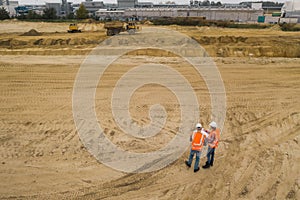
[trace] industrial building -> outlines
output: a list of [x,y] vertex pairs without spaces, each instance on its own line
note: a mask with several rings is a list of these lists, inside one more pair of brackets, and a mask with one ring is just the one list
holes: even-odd
[[96,12],[96,16],[97,16],[101,19],[110,18],[114,19],[119,18],[117,19],[122,19],[130,17],[136,17],[140,19],[150,19],[166,17],[204,17],[209,20],[223,20],[239,22],[257,22],[259,16],[263,16],[263,11],[261,4],[254,4],[252,8],[244,8],[218,7],[220,8],[212,7],[194,7],[190,8],[186,7],[175,7],[171,8],[167,7],[151,7],[153,8],[144,7],[128,8],[123,10],[108,10],[102,9]]
[[288,0],[290,1],[286,1],[281,10],[281,14],[280,23],[300,23],[300,1]]
[[67,0],[62,0],[61,11],[61,16],[66,16],[72,13],[73,11],[72,4],[71,2],[67,2]]
[[111,19],[115,20],[124,18],[125,14],[124,15],[125,11],[126,10],[110,9],[98,9],[100,10],[96,11],[96,15],[99,19],[100,20]]
[[15,7],[18,7],[18,1],[1,0],[0,0],[0,7],[2,7],[6,9],[9,13],[10,17],[15,16],[16,16],[16,12]]
[[281,10],[283,15],[285,16],[283,17],[299,17],[300,19],[300,1],[286,1],[284,5]]
[[104,1],[95,1],[91,0],[87,0],[81,3],[85,6],[85,7],[87,11],[91,14],[93,14],[100,9],[103,9],[105,6],[103,2]]
[[126,9],[124,15],[127,16],[135,16],[142,19],[146,19],[166,17],[204,17],[209,20],[224,20],[240,22],[256,22],[259,16],[263,15],[263,9],[258,9],[242,8],[238,9],[216,8],[197,8],[183,9],[161,8],[129,8],[131,9]]
[[56,13],[57,16],[61,16],[61,4],[59,3],[47,3],[46,1],[46,8],[51,9],[51,8],[55,9]]
[[9,1],[7,0],[0,0],[0,6],[5,6],[9,5]]
[[52,8],[56,10],[56,15],[59,16],[66,16],[73,12],[72,4],[71,2],[67,2],[67,0],[62,0],[62,3],[50,3],[46,2],[46,8]]
[[116,1],[118,2],[118,8],[133,8],[138,5],[138,0],[120,0]]

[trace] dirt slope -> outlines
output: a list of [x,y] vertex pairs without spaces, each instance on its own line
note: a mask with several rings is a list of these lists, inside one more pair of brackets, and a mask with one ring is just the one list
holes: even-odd
[[[98,44],[102,41],[107,38],[102,24],[85,23],[78,25],[83,32],[79,33],[67,34],[68,23],[52,23],[6,22],[0,22],[0,53],[3,55],[18,55],[22,54],[29,55],[80,55],[87,54]],[[172,26],[166,27],[160,26],[163,28],[170,28],[185,33],[200,43],[212,57],[218,57],[300,57],[300,35],[296,32],[284,32],[279,30],[269,29],[258,30],[254,29],[227,29],[211,27],[188,27]],[[34,28],[37,32],[44,33],[40,36],[19,36],[29,31],[30,27]]]

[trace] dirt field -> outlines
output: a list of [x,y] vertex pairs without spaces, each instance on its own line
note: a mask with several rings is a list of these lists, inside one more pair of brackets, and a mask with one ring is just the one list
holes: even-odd
[[[226,29],[202,27],[182,27],[174,26],[168,27],[190,35],[202,45],[214,59],[224,82],[227,98],[227,108],[225,125],[220,146],[217,150],[215,165],[207,171],[202,169],[197,173],[187,169],[184,162],[188,155],[188,151],[174,163],[156,172],[140,174],[127,174],[109,168],[98,162],[87,151],[80,141],[73,119],[72,106],[72,94],[74,81],[80,65],[89,51],[106,38],[103,25],[87,24],[81,25],[85,31],[77,34],[66,34],[67,24],[14,22],[0,22],[0,163],[0,199],[166,199],[300,199],[300,103],[300,33],[282,32],[275,29],[259,30]],[[112,87],[109,83],[116,81],[124,66],[134,61],[124,58],[116,61],[107,76],[105,84],[97,88],[96,103],[97,117],[105,128],[105,134],[116,144],[125,149],[138,152],[152,151],[162,147],[172,136],[176,130],[171,119],[159,135],[166,136],[147,140],[122,139],[122,133],[114,124],[111,114],[106,114]],[[178,116],[177,104],[172,95],[159,86],[148,85],[138,90],[130,103],[132,117],[140,124],[147,123],[149,106],[161,100],[170,116]],[[200,107],[202,122],[206,127],[210,120],[210,103],[203,80],[191,79],[198,97],[202,99]],[[188,76],[193,76],[193,71],[179,60],[175,59],[167,65],[179,68]],[[33,28],[42,34],[38,36],[19,36]],[[142,55],[134,62],[155,57],[156,61],[164,61],[163,57]],[[202,158],[201,165],[206,161]]]

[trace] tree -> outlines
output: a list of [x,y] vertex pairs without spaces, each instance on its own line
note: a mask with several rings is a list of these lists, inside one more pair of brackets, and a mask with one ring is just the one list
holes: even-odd
[[207,0],[202,2],[202,6],[210,6],[210,2],[211,1]]
[[73,12],[69,13],[66,17],[68,19],[74,19],[75,17]]
[[76,12],[76,15],[77,19],[84,19],[88,18],[88,12],[83,4],[81,4],[79,8]]
[[169,1],[165,2],[165,4],[173,5],[177,4],[173,1]]
[[56,11],[54,8],[48,8],[44,9],[43,13],[44,11],[44,13],[42,17],[44,18],[42,19],[56,19],[57,18]]
[[42,16],[38,14],[34,11],[30,10],[29,12],[28,10],[28,13],[26,17],[28,19],[41,19],[42,17]]
[[4,8],[2,8],[4,7],[0,8],[0,20],[3,20],[11,18],[9,16],[9,15],[8,11]]
[[216,6],[222,6],[222,4],[219,0],[216,4]]

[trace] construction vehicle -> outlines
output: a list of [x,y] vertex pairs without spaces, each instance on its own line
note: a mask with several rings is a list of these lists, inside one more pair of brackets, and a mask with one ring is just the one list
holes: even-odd
[[104,26],[105,29],[107,29],[107,36],[111,36],[119,34],[120,32],[124,32],[126,31],[130,34],[134,34],[138,31],[141,30],[141,27],[137,25],[135,21],[131,21],[127,23],[119,21],[113,21],[111,22],[106,22]]
[[73,23],[69,25],[68,33],[74,33],[81,32],[81,31],[76,23]]

